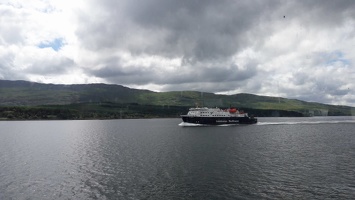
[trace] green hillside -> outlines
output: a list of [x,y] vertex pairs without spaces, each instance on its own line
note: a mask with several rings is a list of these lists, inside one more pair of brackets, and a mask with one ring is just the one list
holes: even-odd
[[76,103],[97,102],[110,101],[120,103],[135,102],[141,94],[148,93],[153,93],[150,91],[132,89],[118,85],[96,84],[59,85],[49,84],[43,84],[24,81],[8,81],[0,80],[0,105],[14,106],[27,105],[62,105]]
[[[48,109],[64,109],[73,111],[75,116],[79,118],[84,115],[87,111],[99,113],[106,113],[105,118],[116,118],[121,117],[123,112],[128,116],[133,117],[159,117],[176,116],[182,112],[187,112],[188,107],[201,106],[226,108],[231,106],[239,108],[259,116],[302,116],[325,115],[353,115],[354,108],[347,106],[337,106],[276,97],[261,96],[250,94],[220,95],[195,91],[152,92],[148,90],[143,90],[133,89],[118,85],[98,84],[57,85],[53,84],[43,84],[24,81],[12,81],[0,80],[0,106],[10,108],[1,112],[7,112],[13,108],[21,107],[23,112],[27,112],[29,108]],[[133,109],[122,109],[130,106]],[[164,115],[160,109],[165,109]],[[177,108],[171,110],[164,108]],[[154,112],[154,110],[159,110],[159,112]],[[44,104],[48,107],[43,108]],[[22,114],[14,114],[17,116]]]

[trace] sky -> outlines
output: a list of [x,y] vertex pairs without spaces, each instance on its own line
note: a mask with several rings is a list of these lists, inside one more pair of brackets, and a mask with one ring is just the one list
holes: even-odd
[[229,95],[243,93],[280,97],[338,105],[346,105],[355,106],[355,1],[351,0],[216,0],[73,0],[0,0],[0,80],[25,80],[43,83],[70,84],[102,83],[123,85],[128,87],[156,91],[198,91]]

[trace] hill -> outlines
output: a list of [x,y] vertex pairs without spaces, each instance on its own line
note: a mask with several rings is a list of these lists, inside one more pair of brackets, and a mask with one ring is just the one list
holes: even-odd
[[50,84],[46,84],[24,81],[14,81],[0,80],[0,105],[13,106],[53,105],[62,105],[75,103],[98,102],[111,101],[119,103],[135,102],[136,99],[139,99],[139,96],[145,93],[152,93],[152,91],[132,89],[118,85],[96,84],[76,84],[72,85]]
[[[135,107],[139,110],[146,110],[151,105],[150,113],[148,112],[143,116],[155,116],[159,117],[159,113],[154,113],[153,110],[160,110],[160,108],[175,108],[176,112],[186,112],[188,107],[192,107],[196,105],[202,106],[227,108],[231,106],[244,109],[259,116],[302,116],[325,115],[352,115],[353,107],[345,106],[339,106],[308,102],[292,99],[254,95],[245,93],[232,95],[221,95],[210,93],[205,93],[194,91],[152,92],[154,91],[133,89],[118,85],[100,84],[76,84],[72,85],[50,84],[46,84],[24,81],[14,81],[0,80],[0,106],[5,107],[9,107],[30,106],[34,107],[47,106],[46,108],[76,109],[80,107],[84,107],[92,111],[103,110],[108,110],[96,105],[109,105],[111,111],[116,113],[109,115],[122,116],[122,107]],[[130,116],[140,117],[142,115],[133,112],[139,112],[130,109]],[[176,113],[172,113],[166,116],[174,116],[179,115]]]

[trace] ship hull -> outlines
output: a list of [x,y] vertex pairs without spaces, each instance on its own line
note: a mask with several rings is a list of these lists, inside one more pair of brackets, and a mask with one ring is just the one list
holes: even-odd
[[253,124],[257,123],[257,119],[252,117],[209,117],[189,116],[182,116],[182,118],[183,122],[188,123],[196,124],[213,125],[236,124]]

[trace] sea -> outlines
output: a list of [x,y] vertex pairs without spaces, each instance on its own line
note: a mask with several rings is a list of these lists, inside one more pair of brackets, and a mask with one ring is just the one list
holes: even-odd
[[81,200],[96,199],[150,199],[154,200],[183,199],[346,199],[355,199],[355,117],[310,117],[308,118],[258,118],[259,122],[255,125],[209,126],[192,127],[181,124],[181,119],[132,119],[110,120],[20,121],[0,121],[0,200],[75,199]]

